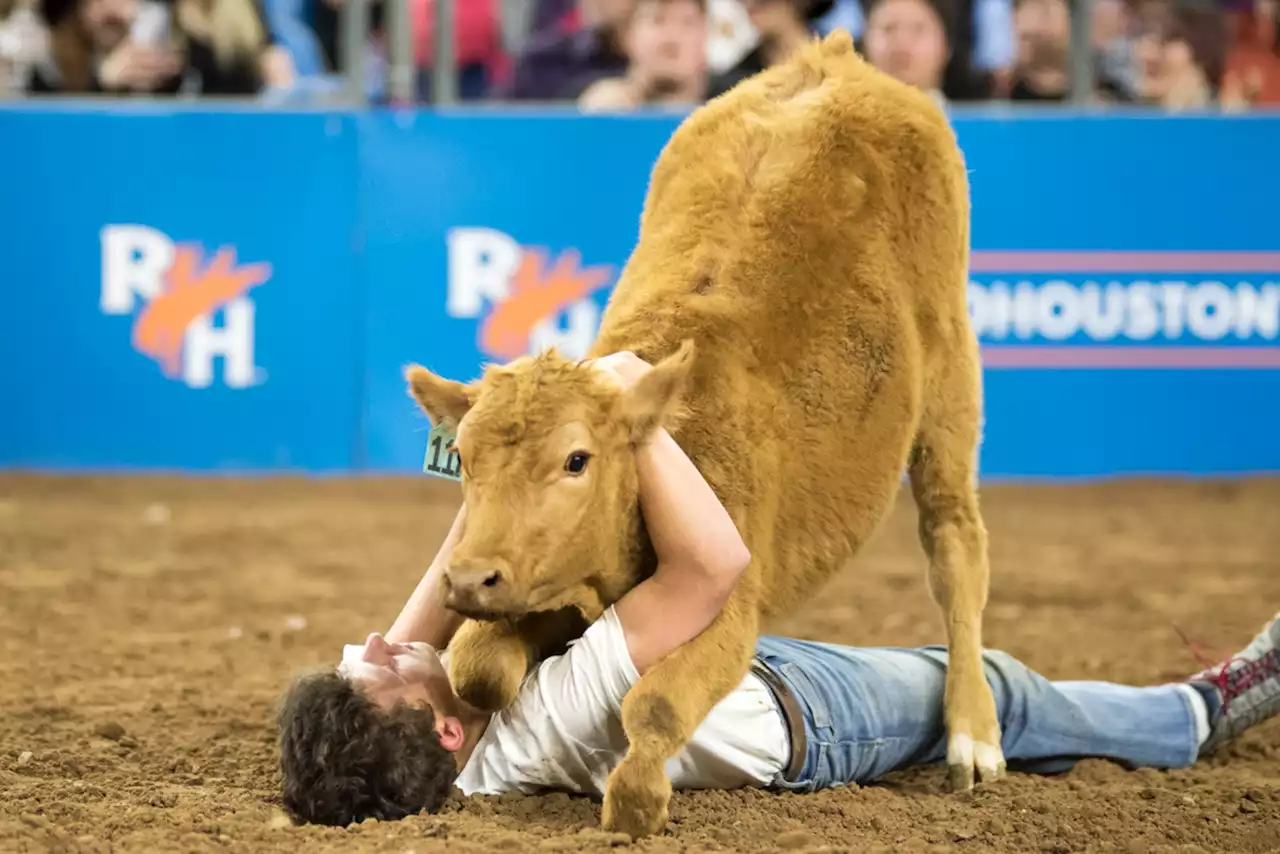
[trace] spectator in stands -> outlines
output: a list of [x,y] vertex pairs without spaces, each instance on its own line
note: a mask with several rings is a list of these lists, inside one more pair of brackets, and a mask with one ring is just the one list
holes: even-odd
[[748,53],[729,71],[711,77],[707,97],[715,97],[731,88],[742,80],[768,67],[784,60],[798,47],[816,35],[815,21],[832,9],[833,0],[742,0],[759,38],[756,47]]
[[0,0],[0,97],[25,90],[33,67],[46,55],[48,48],[48,32],[36,13],[33,0]]
[[592,84],[599,80],[626,75],[628,62],[623,44],[623,32],[631,16],[636,0],[580,0],[578,9],[580,26],[575,29],[557,27],[532,34],[516,62],[509,82],[497,88],[494,94],[500,99],[556,101],[575,100]]
[[[1140,29],[1130,0],[1095,0],[1092,37],[1097,63],[1097,88],[1094,94],[1098,100],[1114,102],[1131,102],[1137,99],[1138,85],[1135,38]],[[1064,69],[1069,61],[1069,57],[1063,59]]]
[[[283,31],[289,34],[290,46],[294,53],[307,53],[306,70],[312,74],[337,73],[340,67],[340,23],[342,0],[263,0],[273,31]],[[385,9],[381,0],[370,0],[368,6],[369,28],[373,42],[384,29]]]
[[[502,30],[496,0],[466,0],[455,5],[453,49],[459,100],[477,100],[487,96],[491,86],[507,72]],[[417,68],[417,99],[422,102],[432,102],[432,79],[435,72],[435,0],[410,0],[410,22],[413,34],[415,64]]]
[[[532,5],[529,35],[533,35],[550,33],[554,31],[571,32],[582,28],[582,16],[578,0],[514,0],[518,3]],[[509,4],[513,0],[503,0]]]
[[707,0],[707,62],[709,74],[713,76],[726,73],[732,69],[750,52],[758,46],[759,34],[751,22],[750,17],[742,0]]
[[1137,41],[1136,52],[1138,63],[1139,93],[1142,100],[1172,110],[1200,109],[1217,105],[1225,70],[1227,43],[1225,18],[1220,7],[1178,2],[1171,5],[1166,14],[1148,18],[1146,30]]
[[[952,26],[947,35],[952,57],[943,76],[943,89],[953,99],[966,100],[995,93],[1003,96],[1009,90],[1016,53],[1014,34],[1014,0],[951,0],[949,14]],[[836,0],[831,10],[815,22],[818,30],[824,34],[836,27],[844,28],[860,43],[865,39],[865,13],[860,0]]]
[[[293,91],[299,94],[324,94],[338,91],[346,85],[340,77],[342,57],[340,30],[343,0],[259,0],[263,5],[271,34],[279,45],[287,51],[294,65],[297,82]],[[382,0],[367,0],[367,31],[363,41],[363,95],[375,103],[387,95],[389,48],[385,23],[386,8]],[[411,24],[416,10],[411,4]]]
[[948,100],[943,93],[943,80],[950,53],[946,15],[950,11],[937,0],[868,0],[863,50],[868,60],[879,69],[904,82],[921,89],[932,96],[944,108]]
[[1070,72],[1071,50],[1070,11],[1065,0],[1018,0],[1015,9],[1015,23],[1017,39],[1017,56],[1009,98],[1020,101],[1062,101],[1070,96]]
[[705,99],[708,85],[706,0],[637,0],[630,19],[624,31],[623,42],[629,61],[625,75],[600,80],[588,87],[579,100],[579,106],[585,111],[634,109],[645,105],[694,106]]
[[1001,95],[1007,94],[1012,81],[1013,67],[1017,53],[1015,33],[1013,0],[967,0],[952,12],[957,17],[967,12],[969,26],[952,36],[952,65],[954,70],[972,77],[972,83],[986,87]]
[[200,93],[208,95],[249,95],[264,89],[288,90],[294,82],[294,69],[288,53],[275,42],[257,0],[175,0],[177,26],[185,38],[192,65],[200,75]]
[[[41,93],[140,92],[176,91],[180,85],[185,62],[167,35],[168,7],[134,0],[42,0],[42,14],[50,30],[50,51],[45,60],[36,66],[28,83],[30,91]],[[155,23],[162,19],[167,20],[163,28]]]
[[[983,0],[863,0],[867,20],[861,49],[877,65],[927,91],[939,102],[986,100],[1005,89],[1011,68],[983,69],[974,64],[975,11]],[[936,74],[932,68],[940,60],[942,68]],[[999,56],[1000,51],[988,48],[991,57]]]
[[287,87],[292,83],[292,66],[287,54],[272,44],[259,9],[251,0],[175,0],[174,5],[148,0],[42,0],[42,13],[52,32],[49,59],[36,67],[27,88],[36,93],[121,93],[251,95],[266,86]]
[[1280,105],[1280,17],[1280,0],[1235,0],[1227,13],[1231,50],[1228,58],[1223,87],[1223,101],[1230,99],[1249,105],[1270,106]]

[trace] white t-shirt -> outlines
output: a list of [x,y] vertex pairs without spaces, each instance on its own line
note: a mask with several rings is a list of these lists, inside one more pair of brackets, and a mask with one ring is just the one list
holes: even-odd
[[[526,679],[513,705],[493,716],[455,783],[464,794],[532,793],[547,789],[602,796],[608,775],[623,758],[629,745],[621,724],[621,705],[626,692],[640,679],[628,649],[620,621],[611,606],[563,655],[544,660]],[[683,751],[667,761],[666,771],[675,789],[726,789],[769,785],[789,760],[789,735],[770,689],[757,677],[749,673],[737,688],[712,709]]]

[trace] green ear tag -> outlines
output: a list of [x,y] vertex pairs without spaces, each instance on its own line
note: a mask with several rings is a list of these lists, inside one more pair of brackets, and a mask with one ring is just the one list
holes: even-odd
[[454,430],[442,421],[430,430],[423,467],[423,471],[429,475],[459,482],[461,481],[461,470],[459,456],[453,446],[456,435]]

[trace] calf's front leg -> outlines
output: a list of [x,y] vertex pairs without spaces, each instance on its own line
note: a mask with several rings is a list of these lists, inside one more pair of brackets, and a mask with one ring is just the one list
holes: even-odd
[[515,699],[529,668],[550,655],[561,654],[571,640],[581,636],[588,624],[583,615],[574,608],[565,608],[557,611],[531,613],[518,619],[487,622],[468,620],[461,625],[450,646],[449,677],[456,694],[466,703],[484,711],[497,712],[509,706]]
[[672,786],[664,768],[667,761],[685,746],[711,709],[741,683],[750,666],[756,644],[758,619],[755,602],[739,587],[715,621],[705,630],[645,672],[627,694],[622,705],[622,725],[630,745],[625,756],[609,777],[606,785],[602,821],[605,830],[629,834],[634,840],[661,831],[667,822]]
[[529,656],[528,645],[515,623],[510,621],[480,621],[468,619],[461,625],[450,643],[448,669],[449,680],[457,696],[465,703],[483,711],[496,712],[506,708],[515,700],[528,668]]

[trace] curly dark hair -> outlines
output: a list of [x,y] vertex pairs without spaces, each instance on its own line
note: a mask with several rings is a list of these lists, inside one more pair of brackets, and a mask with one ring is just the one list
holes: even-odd
[[422,811],[437,812],[448,798],[457,775],[455,756],[441,744],[434,728],[434,711],[397,704],[392,710],[383,710],[334,670],[305,675],[294,683],[284,697],[278,715],[284,807],[298,822],[343,826],[372,817],[381,820],[396,820]]

